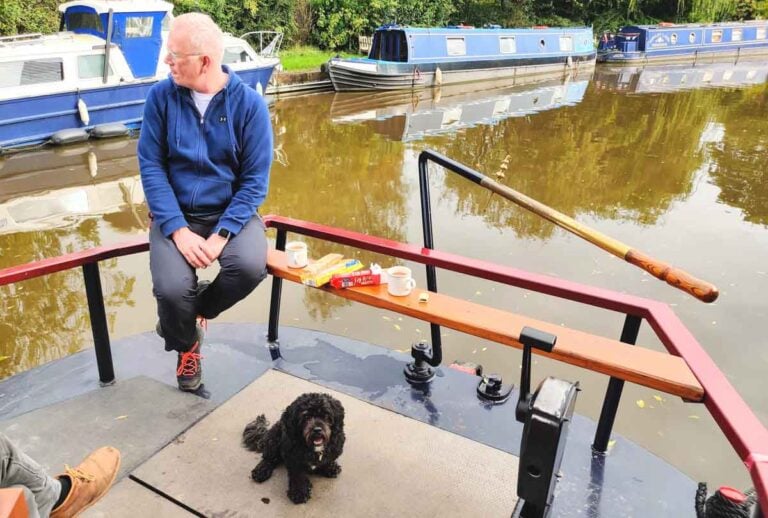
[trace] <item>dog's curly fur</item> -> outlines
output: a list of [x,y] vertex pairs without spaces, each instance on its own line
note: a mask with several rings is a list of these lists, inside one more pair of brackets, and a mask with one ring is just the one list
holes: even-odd
[[279,421],[270,427],[266,417],[262,414],[246,426],[243,432],[243,445],[250,450],[262,453],[262,459],[251,473],[252,479],[260,483],[269,479],[275,468],[282,463],[286,464],[289,480],[288,497],[296,504],[307,502],[311,495],[311,483],[307,474],[317,474],[332,478],[336,477],[342,472],[337,460],[342,453],[345,440],[344,427],[344,409],[339,401],[327,394],[315,393],[307,393],[300,396],[285,409]]

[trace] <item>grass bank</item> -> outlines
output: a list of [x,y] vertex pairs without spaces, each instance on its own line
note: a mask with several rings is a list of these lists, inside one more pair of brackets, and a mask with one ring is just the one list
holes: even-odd
[[325,51],[314,47],[304,46],[300,46],[281,50],[279,55],[282,65],[283,71],[295,71],[318,70],[321,64],[326,62],[332,57],[339,55],[346,57],[354,56],[353,54],[331,51]]

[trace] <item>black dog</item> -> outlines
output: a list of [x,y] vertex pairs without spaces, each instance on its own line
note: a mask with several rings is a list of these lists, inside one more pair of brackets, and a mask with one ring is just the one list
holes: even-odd
[[306,502],[310,499],[312,485],[308,477],[311,473],[333,478],[340,474],[341,468],[337,462],[338,457],[342,454],[345,437],[343,429],[344,409],[339,401],[327,394],[309,393],[300,396],[285,409],[279,421],[269,428],[269,423],[263,414],[247,425],[243,432],[243,444],[247,449],[262,453],[262,460],[251,472],[252,479],[260,483],[269,479],[275,468],[283,462],[286,466],[289,478],[289,486],[287,494],[291,501],[297,504]]

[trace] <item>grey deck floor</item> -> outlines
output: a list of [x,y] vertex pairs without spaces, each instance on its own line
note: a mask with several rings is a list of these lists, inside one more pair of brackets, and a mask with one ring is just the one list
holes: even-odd
[[[271,370],[207,416],[135,470],[131,476],[180,502],[204,516],[246,517],[251,516],[311,516],[315,517],[396,516],[509,516],[515,504],[517,457],[284,373]],[[346,410],[345,429],[348,441],[339,462],[344,470],[336,480],[312,476],[313,494],[308,504],[294,505],[286,498],[287,476],[284,468],[278,469],[267,483],[257,484],[250,479],[250,472],[261,457],[240,447],[242,428],[259,413],[265,413],[272,423],[278,418],[283,408],[301,393],[313,391],[327,392],[340,400]],[[117,517],[140,516],[184,516],[180,508],[169,507],[166,501],[133,480],[125,479],[85,516]]]

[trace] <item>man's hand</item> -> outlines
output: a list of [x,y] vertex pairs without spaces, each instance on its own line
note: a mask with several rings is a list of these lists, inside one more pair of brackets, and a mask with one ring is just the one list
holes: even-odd
[[206,247],[209,259],[210,257],[212,261],[217,259],[220,255],[228,241],[228,239],[218,235],[219,234],[215,233],[209,236],[206,241]]
[[221,250],[213,257],[205,239],[191,231],[188,227],[183,227],[173,232],[171,237],[177,248],[182,254],[188,263],[195,268],[204,268],[210,265],[220,254]]

